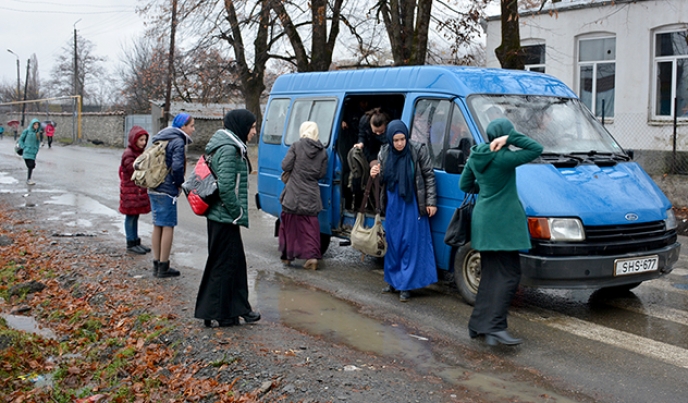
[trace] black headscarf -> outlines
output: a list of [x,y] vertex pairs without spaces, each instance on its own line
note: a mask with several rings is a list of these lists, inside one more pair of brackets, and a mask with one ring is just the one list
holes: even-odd
[[[412,202],[414,197],[414,170],[413,161],[410,149],[408,128],[401,120],[393,120],[387,125],[386,134],[390,150],[388,160],[383,170],[383,181],[386,185],[388,190],[393,191],[397,189],[398,194],[408,203]],[[406,141],[405,148],[398,152],[394,147],[393,136],[400,133],[404,134]]]
[[236,109],[226,113],[223,120],[224,128],[228,129],[237,136],[246,144],[248,140],[248,135],[252,126],[256,121],[255,115],[246,109]]

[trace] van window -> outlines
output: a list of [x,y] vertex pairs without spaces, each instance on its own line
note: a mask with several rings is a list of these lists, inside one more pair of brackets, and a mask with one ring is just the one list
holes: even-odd
[[302,123],[306,121],[314,121],[318,126],[320,142],[327,147],[329,145],[335,113],[337,109],[337,99],[299,99],[294,102],[289,120],[285,141],[285,145],[290,145],[299,140],[299,130]]
[[411,129],[411,133],[410,137],[412,141],[426,144],[428,148],[434,168],[441,168],[445,134],[447,130],[450,115],[451,101],[446,99],[420,99],[416,103]]
[[273,99],[269,105],[263,129],[263,142],[270,144],[280,144],[283,134],[284,124],[286,120],[290,99]]

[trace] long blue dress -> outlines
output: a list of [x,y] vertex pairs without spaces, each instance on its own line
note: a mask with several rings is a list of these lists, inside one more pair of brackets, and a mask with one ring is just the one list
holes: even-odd
[[415,191],[412,203],[406,203],[402,197],[395,191],[386,191],[387,199],[385,230],[388,249],[384,259],[384,280],[398,291],[406,291],[425,287],[438,281],[428,215],[419,216]]

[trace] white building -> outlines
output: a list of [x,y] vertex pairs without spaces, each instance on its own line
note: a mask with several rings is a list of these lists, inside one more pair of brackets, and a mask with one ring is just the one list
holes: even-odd
[[[549,0],[542,9],[522,9],[520,19],[520,38],[527,55],[526,68],[555,76],[571,87],[598,118],[604,116],[605,126],[624,147],[638,150],[673,151],[673,119],[676,112],[679,123],[676,150],[688,152],[688,0],[562,0],[553,2]],[[499,16],[488,17],[486,49],[488,67],[501,67],[493,50],[501,44],[501,22]]]

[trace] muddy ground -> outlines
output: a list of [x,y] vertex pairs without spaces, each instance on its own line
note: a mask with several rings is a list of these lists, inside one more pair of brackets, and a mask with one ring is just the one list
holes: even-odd
[[[193,318],[194,301],[201,274],[198,270],[183,270],[183,279],[154,279],[151,274],[151,257],[126,254],[121,235],[96,229],[92,232],[78,232],[55,218],[68,213],[59,211],[60,206],[44,206],[39,192],[34,192],[34,206],[26,206],[21,194],[13,193],[0,195],[0,212],[5,216],[0,229],[9,245],[0,246],[3,255],[25,269],[16,271],[17,277],[28,277],[29,267],[36,273],[50,272],[50,278],[38,279],[48,284],[48,289],[2,302],[0,310],[35,317],[42,326],[51,327],[60,342],[75,345],[84,341],[73,336],[74,328],[61,327],[80,319],[84,324],[78,331],[91,322],[85,317],[59,322],[55,320],[56,310],[72,311],[72,307],[82,304],[78,311],[102,323],[96,345],[132,318],[150,315],[164,319],[164,327],[151,328],[148,336],[127,341],[125,336],[118,336],[123,344],[130,343],[137,352],[131,360],[152,361],[142,365],[144,369],[120,369],[118,386],[86,377],[90,367],[74,358],[68,370],[72,375],[73,397],[99,396],[97,401],[163,401],[216,401],[244,396],[251,401],[324,402],[487,402],[481,391],[445,383],[441,378],[421,372],[402,360],[364,353],[321,337],[315,337],[284,326],[280,321],[268,320],[227,328],[205,328],[201,321]],[[472,356],[476,370],[487,367],[492,371],[515,370],[495,357]],[[122,359],[113,349],[103,349],[100,366],[108,365],[104,361]],[[147,377],[134,374],[140,370],[157,380],[144,388],[133,380]],[[22,393],[39,393],[32,391],[6,395],[4,401],[21,401]],[[57,306],[58,293],[72,294],[58,298],[73,298],[63,305]],[[122,389],[131,391],[131,400],[122,397]],[[167,352],[156,358],[153,353],[164,348]],[[84,355],[96,348],[83,345]],[[543,394],[541,402],[551,401]],[[32,389],[28,383],[23,389]]]

